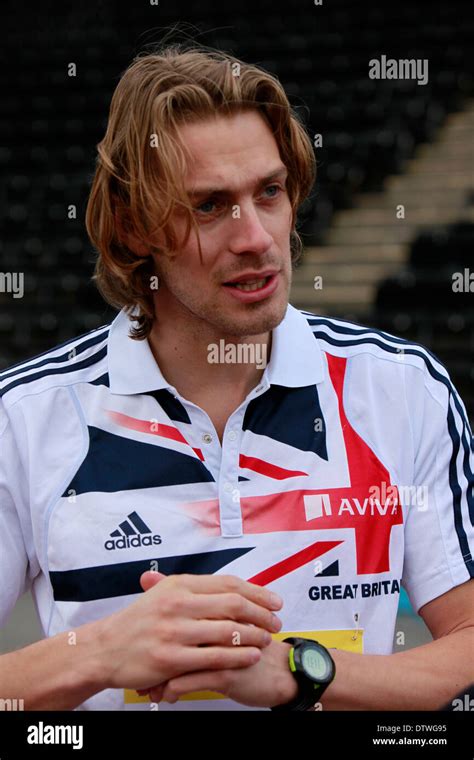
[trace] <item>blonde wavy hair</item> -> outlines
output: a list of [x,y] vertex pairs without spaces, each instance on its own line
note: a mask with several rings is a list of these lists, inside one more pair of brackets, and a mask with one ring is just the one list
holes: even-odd
[[[298,209],[311,191],[317,173],[313,148],[305,129],[292,107],[280,82],[269,73],[223,52],[202,46],[180,44],[168,45],[157,52],[138,55],[123,74],[113,94],[105,136],[97,146],[98,155],[86,212],[86,226],[89,237],[98,254],[94,275],[98,289],[107,302],[120,309],[124,308],[138,326],[131,328],[131,337],[142,340],[149,335],[154,319],[153,293],[150,284],[154,270],[153,256],[135,253],[125,241],[132,236],[154,251],[173,256],[194,230],[202,258],[198,229],[183,181],[186,173],[188,152],[177,136],[180,125],[220,114],[224,115],[250,108],[257,109],[269,124],[279,148],[281,159],[288,169],[287,189],[292,211],[292,230],[290,236],[291,259],[294,266],[301,256],[302,242],[295,228]],[[172,227],[171,218],[178,205],[185,211],[186,231],[184,241],[178,241]],[[156,248],[156,237],[160,231],[166,247]]]

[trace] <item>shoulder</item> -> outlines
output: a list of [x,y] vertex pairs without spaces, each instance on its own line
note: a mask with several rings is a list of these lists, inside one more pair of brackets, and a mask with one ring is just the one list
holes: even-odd
[[446,368],[437,356],[422,344],[402,338],[374,327],[343,319],[317,315],[300,309],[322,350],[327,353],[350,359],[357,359],[359,364],[365,364],[375,373],[380,372],[385,378],[388,372],[382,370],[389,365],[388,375],[393,377],[395,382],[401,375],[406,380],[423,385],[426,389],[438,402],[443,403],[448,395],[456,392]]
[[45,393],[59,387],[67,387],[75,384],[96,382],[107,373],[107,347],[110,324],[106,324],[54,347],[45,352],[0,371],[0,398],[3,405],[7,407],[28,396]]
[[[343,357],[349,377],[349,391],[346,398],[358,419],[367,420],[372,412],[381,414],[385,424],[395,425],[400,424],[411,430],[416,450],[425,442],[436,446],[436,440],[451,440],[453,453],[461,450],[467,459],[471,454],[472,432],[465,405],[446,368],[439,358],[423,345],[397,336],[373,327],[342,319],[316,315],[310,312],[301,311],[321,349],[329,357],[334,356]],[[328,358],[329,367],[332,361]]]

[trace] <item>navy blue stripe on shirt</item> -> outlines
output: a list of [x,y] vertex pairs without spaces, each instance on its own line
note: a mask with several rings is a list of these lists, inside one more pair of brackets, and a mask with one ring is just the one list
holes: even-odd
[[161,389],[149,392],[143,395],[150,395],[155,399],[169,418],[174,421],[191,424],[191,420],[183,404],[166,388]]
[[327,461],[328,457],[326,443],[326,427],[320,403],[316,385],[294,388],[272,385],[265,393],[250,402],[245,413],[243,424],[243,430],[249,430],[256,434],[261,434],[305,452],[313,452],[323,459]]
[[252,550],[254,547],[232,548],[216,551],[156,558],[62,571],[50,571],[49,575],[55,601],[72,602],[83,602],[142,593],[139,580],[141,575],[150,569],[151,562],[156,562],[160,572],[166,575],[181,574],[212,574]]
[[[48,356],[52,349],[37,356],[8,368],[5,372],[0,373],[0,380],[4,381],[10,378],[33,370],[45,365],[50,364],[66,362],[70,365],[71,361],[70,354],[73,349],[76,355],[80,354],[92,346],[96,345],[104,340],[108,337],[108,329],[74,346],[64,353],[58,356]],[[57,346],[52,350],[56,350],[65,346],[70,345],[81,338],[76,338]],[[34,361],[41,356],[47,357],[39,361]],[[83,337],[87,337],[91,333],[88,333]],[[34,362],[28,365],[28,361]]]
[[[450,379],[438,371],[427,356],[431,356],[433,360],[441,366],[443,366],[439,359],[427,349],[422,346],[415,348],[410,347],[418,345],[410,343],[404,339],[393,337],[383,332],[372,330],[350,330],[339,325],[334,326],[327,320],[319,319],[310,321],[310,325],[325,324],[335,332],[346,335],[357,336],[367,335],[360,340],[344,341],[340,342],[323,332],[313,332],[314,336],[327,341],[333,345],[345,346],[360,345],[367,343],[376,345],[390,353],[399,355],[397,348],[389,344],[368,336],[367,333],[374,333],[381,338],[404,346],[402,353],[416,355],[423,359],[431,376],[439,382],[443,383],[453,398],[458,413],[471,437],[471,445],[462,443],[473,450],[472,433],[467,416],[464,411],[457,392]],[[469,469],[470,478],[472,474]]]
[[107,372],[94,380],[90,381],[89,380],[89,384],[94,385],[102,385],[108,387],[110,386],[109,375]]
[[138,441],[111,433],[89,425],[89,448],[86,456],[63,495],[68,498],[72,492],[76,495],[91,492],[111,493],[116,491],[139,490],[147,488],[205,482],[214,482],[214,478],[198,457],[179,452],[159,445]]
[[474,578],[474,562],[471,555],[469,545],[463,524],[461,507],[462,491],[458,478],[456,461],[460,446],[460,438],[459,433],[455,424],[454,417],[451,407],[448,407],[448,428],[451,439],[453,443],[453,450],[449,465],[449,481],[453,496],[454,521],[456,530],[466,566],[470,572],[470,576]]
[[[460,443],[463,447],[463,471],[468,483],[466,498],[470,520],[474,525],[474,497],[472,492],[474,483],[474,475],[470,466],[469,457],[472,444],[472,438],[470,445],[463,431],[470,430],[468,422],[458,398],[454,387],[450,380],[439,372],[423,351],[411,348],[412,344],[403,339],[396,338],[374,330],[354,330],[334,324],[329,320],[319,318],[314,320],[307,320],[312,325],[325,324],[337,333],[348,336],[366,336],[356,340],[339,340],[323,331],[312,330],[314,336],[332,345],[344,347],[361,345],[369,343],[375,345],[392,354],[399,354],[397,348],[374,337],[370,337],[370,333],[374,333],[383,339],[386,335],[388,340],[404,346],[404,353],[418,356],[424,360],[428,371],[433,378],[445,385],[463,422],[462,435],[458,430],[450,407],[448,408],[447,425],[453,448],[450,462],[449,475],[449,481],[453,497],[454,524],[464,562],[471,578],[474,577],[474,563],[467,540],[462,520],[461,503],[462,490],[459,481],[456,460]],[[441,364],[437,358],[425,349],[428,354]]]
[[44,377],[60,375],[68,373],[72,373],[89,367],[103,359],[107,354],[107,346],[104,346],[103,348],[85,359],[81,361],[69,361],[67,365],[62,367],[52,368],[21,377],[13,381],[4,388],[0,390],[0,397],[16,387],[22,385],[26,385]]
[[[363,336],[372,333],[385,340],[402,345],[407,345],[416,347],[421,349],[420,356],[425,352],[435,361],[442,366],[442,364],[437,356],[424,346],[390,334],[386,332],[370,327],[360,325],[355,328],[337,324],[328,318],[316,317],[313,319],[308,319],[309,326],[325,325],[335,332],[344,335]],[[356,323],[347,322],[347,325],[352,325]],[[426,356],[423,357],[427,360]]]

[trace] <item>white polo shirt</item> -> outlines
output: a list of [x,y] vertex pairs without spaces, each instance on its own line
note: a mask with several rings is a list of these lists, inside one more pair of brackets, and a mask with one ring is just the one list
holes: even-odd
[[[31,588],[46,637],[116,612],[138,599],[140,575],[149,568],[166,573],[233,574],[277,592],[283,599],[281,639],[292,634],[314,637],[327,646],[363,653],[391,654],[401,584],[415,609],[474,576],[473,483],[472,435],[464,407],[443,366],[425,348],[371,328],[300,311],[289,305],[283,322],[273,331],[272,352],[261,381],[227,420],[222,446],[208,414],[179,394],[164,378],[146,341],[134,341],[127,335],[131,323],[123,310],[111,323],[0,374],[0,571],[0,626],[4,624],[21,593]],[[108,688],[76,709],[150,709],[149,697],[139,698],[134,690]],[[242,705],[210,692],[186,696],[173,705],[161,704],[159,709],[246,709]]]

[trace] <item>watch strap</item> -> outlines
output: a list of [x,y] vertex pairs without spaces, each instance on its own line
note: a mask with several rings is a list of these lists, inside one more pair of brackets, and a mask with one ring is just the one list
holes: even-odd
[[[300,672],[291,670],[298,684],[298,692],[295,698],[289,702],[279,705],[273,706],[270,710],[279,712],[296,711],[305,711],[312,707],[320,698],[330,684],[323,684],[319,685],[311,681]],[[293,648],[298,644],[304,642],[309,642],[316,643],[320,646],[324,646],[315,640],[302,637],[288,637],[282,641],[291,644]]]

